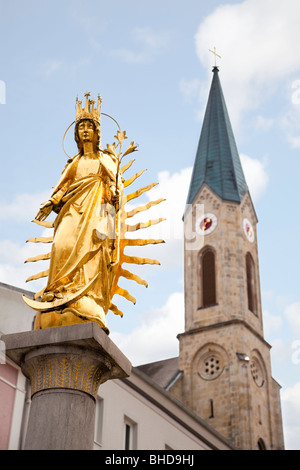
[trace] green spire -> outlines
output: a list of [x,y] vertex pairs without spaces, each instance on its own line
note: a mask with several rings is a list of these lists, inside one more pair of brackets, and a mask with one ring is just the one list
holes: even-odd
[[204,182],[218,195],[224,200],[240,202],[248,189],[245,179],[227,110],[218,74],[218,67],[213,67],[213,78],[206,110],[196,156],[188,195],[187,204],[191,204]]

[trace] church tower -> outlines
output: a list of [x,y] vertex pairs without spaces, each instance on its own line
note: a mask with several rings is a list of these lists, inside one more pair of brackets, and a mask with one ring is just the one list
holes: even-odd
[[220,82],[218,69],[215,65],[213,69],[213,78],[193,170],[184,218],[185,233],[194,233],[195,239],[185,239],[185,332],[178,335],[180,347],[179,369],[184,373],[171,391],[190,408],[240,449],[284,449],[283,439],[280,398],[279,394],[280,386],[271,376],[270,345],[264,340],[261,300],[256,226],[258,221],[241,165]]

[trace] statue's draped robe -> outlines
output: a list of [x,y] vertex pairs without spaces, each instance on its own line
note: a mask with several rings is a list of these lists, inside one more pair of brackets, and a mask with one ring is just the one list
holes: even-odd
[[112,267],[117,260],[116,244],[114,240],[115,215],[112,200],[112,196],[115,190],[117,166],[110,157],[101,152],[97,158],[87,155],[75,157],[66,167],[58,184],[54,190],[50,199],[54,205],[54,210],[58,213],[54,225],[54,237],[50,262],[48,281],[46,292],[60,293],[62,295],[77,292],[89,284],[91,280],[98,276],[86,294],[91,299],[107,313],[110,302],[110,290],[112,285],[114,272]]

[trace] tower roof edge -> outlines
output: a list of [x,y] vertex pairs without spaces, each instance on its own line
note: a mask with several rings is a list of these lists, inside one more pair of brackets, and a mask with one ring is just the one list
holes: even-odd
[[187,200],[187,204],[191,204],[195,196],[203,183],[207,183],[210,188],[224,200],[231,200],[240,203],[248,189],[241,163],[229,117],[220,81],[218,66],[213,66],[213,76],[198,146],[195,159],[191,181]]

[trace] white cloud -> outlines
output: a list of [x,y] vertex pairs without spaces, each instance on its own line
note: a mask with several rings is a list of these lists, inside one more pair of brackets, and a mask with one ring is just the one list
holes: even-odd
[[180,81],[179,85],[179,89],[182,94],[184,97],[186,102],[192,102],[195,98],[199,99],[200,96],[201,82],[198,78],[192,79],[188,79],[182,78]]
[[300,148],[300,110],[299,105],[295,106],[282,115],[280,122],[283,130],[285,131],[286,137],[292,148]]
[[256,121],[255,124],[256,128],[264,132],[266,132],[272,127],[274,123],[274,119],[272,118],[267,118],[263,116],[260,115],[256,117]]
[[124,62],[131,64],[140,64],[152,62],[155,57],[165,52],[167,49],[171,41],[171,32],[163,30],[159,31],[148,27],[136,27],[131,32],[131,37],[134,44],[132,48],[125,47],[116,49],[111,51],[111,54],[117,57]]
[[[33,263],[24,263],[26,259],[51,251],[51,245],[45,245],[38,243],[25,242],[21,244],[7,239],[0,239],[0,281],[18,287],[37,292],[44,286],[45,280],[43,279],[27,283],[25,282],[28,277],[44,270],[48,269],[49,262],[41,261]],[[34,194],[29,194],[25,193],[15,195],[13,199],[8,203],[0,203],[0,219],[2,222],[12,220],[15,222],[28,222],[33,220],[39,209],[42,202],[46,201],[49,196],[49,190]],[[36,237],[50,237],[54,231],[50,229],[44,229],[36,225]]]
[[284,314],[292,328],[294,335],[294,337],[298,335],[299,338],[300,336],[300,302],[296,302],[287,306],[284,311]]
[[147,27],[135,27],[132,32],[133,38],[136,42],[141,44],[153,51],[158,52],[169,44],[169,32],[165,31],[155,31],[151,28]]
[[244,172],[246,181],[248,185],[250,193],[254,201],[257,201],[262,195],[266,189],[268,182],[268,175],[266,171],[266,164],[257,159],[252,158],[244,154],[240,155],[241,162]]
[[[43,60],[38,64],[37,69],[37,73],[41,76],[46,78],[50,78],[57,73],[63,74],[62,73],[71,75],[77,73],[81,69],[86,67],[90,65],[91,61],[90,57],[78,57],[78,59],[69,62],[53,58],[53,59],[48,58]],[[90,45],[95,46],[95,43]]]
[[265,311],[263,312],[263,316],[264,330],[265,336],[270,336],[271,333],[279,331],[282,325],[282,319],[281,317],[277,315],[272,315],[269,311]]
[[285,342],[280,338],[273,338],[273,337],[269,340],[268,337],[268,332],[266,332],[265,336],[266,340],[271,342],[272,346],[271,353],[272,363],[278,365],[283,363],[285,367],[291,360],[291,348],[290,344]]
[[300,421],[300,381],[292,386],[282,391],[281,396],[282,409],[284,418],[284,429],[285,445],[287,450],[299,450]]
[[[42,279],[26,283],[26,279],[30,276],[47,269],[50,263],[46,261],[42,261],[31,263],[25,263],[25,260],[34,256],[49,252],[49,244],[45,247],[35,243],[24,243],[23,245],[7,240],[0,240],[0,282],[1,282],[36,292],[40,290],[45,284],[45,280]],[[41,232],[40,236],[49,236],[49,230]]]
[[33,194],[24,193],[15,195],[13,199],[8,203],[0,202],[0,220],[5,220],[12,219],[16,221],[27,221],[32,220],[37,213],[39,209],[42,202],[46,201],[49,197],[49,191],[44,191],[39,193]]
[[152,190],[148,197],[151,196],[151,199],[166,198],[165,203],[160,207],[166,215],[167,220],[163,227],[163,233],[167,239],[182,239],[183,229],[182,217],[184,212],[192,171],[192,167],[182,169],[178,172],[172,174],[168,171],[163,171],[158,174],[158,179],[159,185]]
[[195,37],[197,54],[203,65],[209,70],[214,61],[208,49],[216,46],[217,52],[223,57],[219,61],[222,79],[230,114],[234,127],[238,126],[242,111],[258,108],[268,97],[282,89],[283,83],[296,71],[300,71],[300,55],[295,53],[295,45],[299,43],[300,37],[299,23],[300,5],[299,0],[290,0],[286,2],[269,0],[246,0],[240,3],[220,6],[201,23]]
[[48,77],[61,70],[63,66],[63,62],[61,60],[55,59],[46,59],[41,62],[41,63],[39,67],[39,71],[41,75]]
[[175,356],[178,356],[178,345],[177,334],[184,331],[184,294],[181,292],[172,293],[164,306],[160,308],[148,311],[144,316],[140,324],[128,334],[116,333],[111,332],[111,338],[118,346],[134,365],[137,365]]

